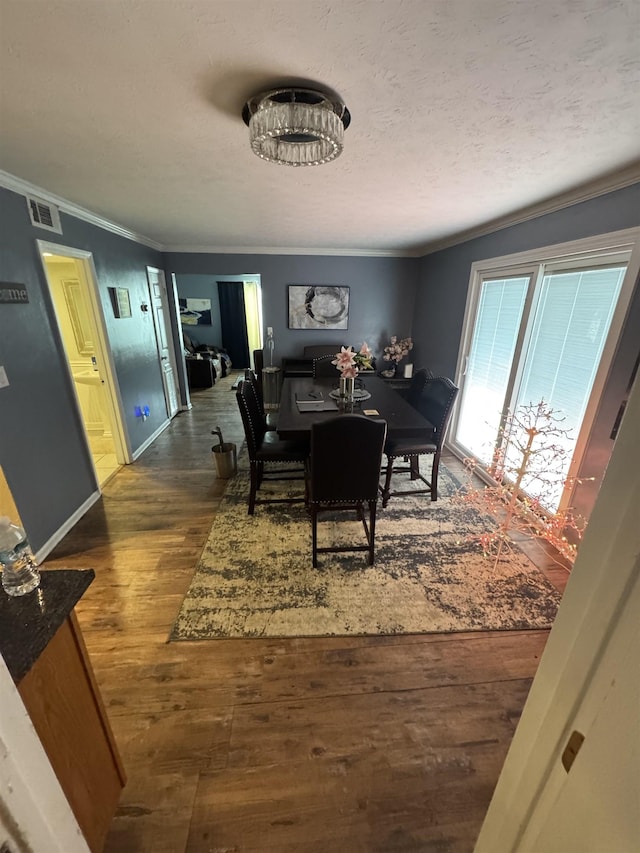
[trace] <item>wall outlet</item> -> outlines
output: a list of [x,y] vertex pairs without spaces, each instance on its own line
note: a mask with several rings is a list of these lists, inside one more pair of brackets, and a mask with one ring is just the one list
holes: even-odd
[[0,366],[0,388],[6,387],[10,384],[4,366]]
[[267,327],[267,335],[270,337],[274,336],[273,335],[273,328],[271,327]]

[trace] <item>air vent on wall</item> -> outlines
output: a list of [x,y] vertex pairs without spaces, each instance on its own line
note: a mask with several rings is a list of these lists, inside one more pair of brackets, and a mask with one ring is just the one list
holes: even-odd
[[62,233],[58,209],[53,205],[41,199],[27,196],[26,198],[31,221],[33,225],[60,234]]

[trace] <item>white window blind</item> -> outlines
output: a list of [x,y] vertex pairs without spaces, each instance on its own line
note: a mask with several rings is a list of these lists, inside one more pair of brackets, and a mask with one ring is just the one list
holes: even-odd
[[555,441],[562,453],[556,454],[555,485],[540,494],[535,493],[535,477],[524,478],[523,488],[534,497],[538,497],[546,508],[556,511],[568,472],[574,446],[582,421],[624,276],[626,266],[607,268],[553,272],[544,275],[533,321],[529,345],[523,357],[524,365],[520,385],[516,392],[513,407],[538,403],[541,399],[562,418],[561,429],[570,431],[568,435],[559,437]]
[[487,463],[491,460],[502,415],[521,320],[530,277],[523,277],[492,279],[482,281],[475,325],[468,360],[458,422],[457,441],[473,455]]

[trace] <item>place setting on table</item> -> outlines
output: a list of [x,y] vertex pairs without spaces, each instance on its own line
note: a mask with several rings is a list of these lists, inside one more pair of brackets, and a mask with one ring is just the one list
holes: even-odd
[[336,381],[326,378],[285,378],[282,387],[277,432],[281,438],[290,439],[309,437],[312,423],[332,417],[339,413],[360,414],[366,417],[377,417],[387,421],[390,434],[399,433],[408,436],[417,435],[432,427],[427,420],[404,400],[400,394],[379,377],[372,375],[360,380],[362,387],[356,390],[364,391],[367,396],[344,398],[331,393],[336,390]]

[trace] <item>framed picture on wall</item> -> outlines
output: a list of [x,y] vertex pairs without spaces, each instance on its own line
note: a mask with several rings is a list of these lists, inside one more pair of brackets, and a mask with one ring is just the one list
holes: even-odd
[[206,298],[179,298],[180,319],[182,324],[187,325],[211,325],[211,300]]
[[117,318],[129,318],[132,316],[129,292],[128,288],[120,287],[109,287],[109,293],[112,304],[114,315]]
[[319,285],[288,285],[288,328],[293,329],[348,329],[349,301],[349,286]]

